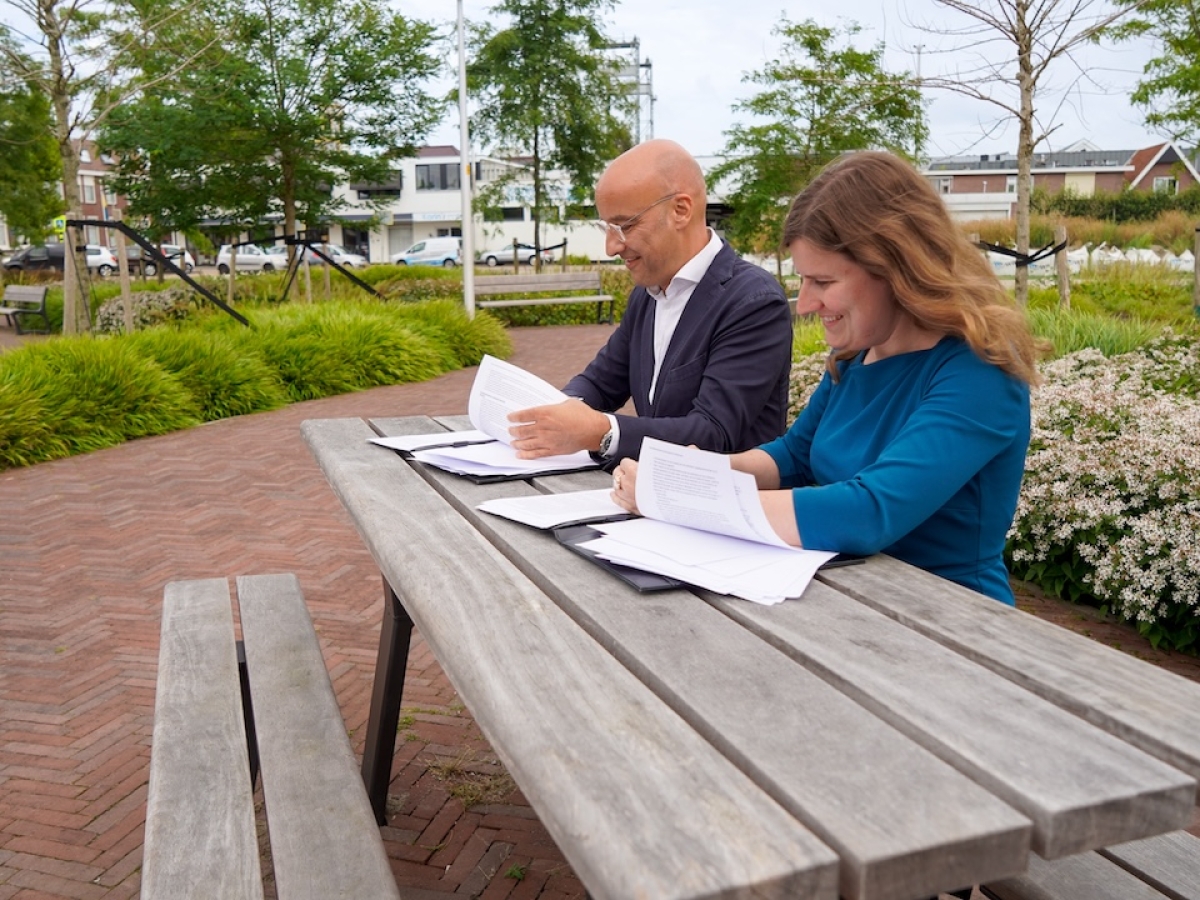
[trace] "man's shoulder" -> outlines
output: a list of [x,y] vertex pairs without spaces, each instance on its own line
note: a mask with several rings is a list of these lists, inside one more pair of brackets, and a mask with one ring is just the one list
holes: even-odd
[[786,302],[784,290],[775,277],[765,269],[740,257],[729,245],[725,244],[713,262],[710,271],[719,283],[730,289],[742,292],[748,291],[758,294],[775,297],[782,301]]

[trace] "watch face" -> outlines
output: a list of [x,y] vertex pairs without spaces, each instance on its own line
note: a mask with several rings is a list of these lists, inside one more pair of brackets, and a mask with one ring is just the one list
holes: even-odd
[[600,451],[601,455],[608,455],[610,451],[613,440],[613,433],[611,430],[605,434],[600,443]]

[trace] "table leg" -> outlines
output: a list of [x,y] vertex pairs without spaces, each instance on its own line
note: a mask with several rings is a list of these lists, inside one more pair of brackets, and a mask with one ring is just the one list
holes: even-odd
[[387,789],[390,781],[408,653],[413,623],[386,577],[383,581],[384,593],[384,609],[362,768],[363,779],[378,825],[386,824]]

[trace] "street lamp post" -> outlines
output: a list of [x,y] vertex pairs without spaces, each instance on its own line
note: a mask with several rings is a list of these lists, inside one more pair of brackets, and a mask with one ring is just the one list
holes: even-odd
[[469,318],[473,320],[475,312],[474,283],[474,252],[472,204],[473,178],[469,139],[465,44],[465,28],[463,10],[463,0],[457,0],[457,12],[459,79],[460,149],[460,192],[462,200],[462,215],[461,228],[464,305]]

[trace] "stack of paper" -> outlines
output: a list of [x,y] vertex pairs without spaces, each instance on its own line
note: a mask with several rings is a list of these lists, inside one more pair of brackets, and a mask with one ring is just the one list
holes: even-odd
[[459,474],[481,477],[530,477],[535,475],[594,468],[598,465],[587,452],[520,460],[511,446],[509,413],[537,406],[564,402],[567,396],[540,378],[517,367],[490,356],[485,356],[476,375],[469,398],[468,416],[477,431],[459,433],[449,432],[427,435],[372,439],[374,443],[410,452],[413,458],[426,464]]
[[[777,536],[764,514],[753,476],[732,470],[727,456],[646,438],[643,442],[636,486],[637,505],[644,518],[592,525],[604,536],[579,545],[614,563],[675,578],[686,583],[769,605],[802,594],[819,567],[837,554],[792,547]],[[587,520],[583,511],[593,507],[596,514],[621,508],[614,503],[600,504],[600,496],[608,491],[592,491],[487,502],[478,508],[544,528]]]

